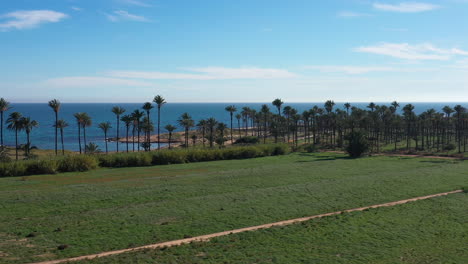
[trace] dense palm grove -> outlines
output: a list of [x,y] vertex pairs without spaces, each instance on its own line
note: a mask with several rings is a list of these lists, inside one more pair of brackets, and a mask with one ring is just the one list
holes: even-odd
[[[287,106],[279,99],[274,100],[271,105],[264,104],[259,111],[248,107],[238,108],[232,104],[225,108],[230,118],[230,125],[220,122],[213,118],[204,119],[197,122],[187,113],[182,114],[174,123],[161,128],[161,113],[166,100],[158,94],[153,101],[144,103],[141,109],[135,109],[132,113],[117,105],[110,110],[115,114],[115,129],[109,121],[97,124],[106,139],[104,151],[108,152],[108,133],[115,133],[116,149],[119,153],[119,139],[125,138],[125,152],[150,151],[152,142],[157,142],[157,149],[161,148],[161,130],[168,135],[167,141],[169,149],[174,141],[174,133],[179,127],[183,132],[183,139],[180,145],[186,147],[197,145],[211,147],[224,145],[228,141],[232,143],[239,142],[288,142],[297,145],[301,142],[315,145],[330,149],[343,148],[348,135],[357,132],[365,135],[371,152],[379,152],[383,150],[427,151],[434,152],[451,151],[466,152],[468,133],[468,115],[465,108],[460,105],[444,107],[442,112],[430,109],[418,115],[414,113],[414,106],[410,104],[400,106],[396,101],[388,105],[369,104],[366,109],[357,108],[348,103],[338,108],[333,101],[327,101],[322,107],[314,106],[309,110],[300,113],[294,108]],[[4,125],[15,133],[16,159],[18,159],[18,149],[23,149],[27,157],[33,147],[29,136],[32,130],[39,126],[38,122],[17,112],[10,113],[5,123],[4,115],[10,108],[10,103],[1,97],[0,101],[1,135],[1,146],[4,146]],[[77,125],[76,137],[79,144],[79,153],[95,153],[100,151],[97,145],[91,142],[87,142],[86,129],[93,125],[92,118],[85,112],[73,114]],[[53,112],[55,132],[55,154],[65,154],[63,135],[65,129],[70,125],[60,117],[61,103],[55,99],[47,103]],[[21,131],[27,134],[27,142],[23,144],[18,143],[18,135]],[[157,124],[153,123],[152,113],[156,107],[157,112]],[[156,131],[157,139],[152,139],[151,134]]]

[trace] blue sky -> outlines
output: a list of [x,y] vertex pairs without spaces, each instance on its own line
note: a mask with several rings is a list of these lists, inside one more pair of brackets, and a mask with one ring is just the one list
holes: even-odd
[[138,102],[147,101],[157,94],[163,94],[170,102],[265,102],[278,97],[290,102],[314,102],[328,100],[357,102],[378,101],[468,101],[468,30],[466,16],[468,12],[468,0],[415,1],[411,2],[400,1],[334,0],[320,1],[304,0],[100,0],[1,0],[0,5],[0,96],[14,102],[44,102],[55,97],[64,102]]

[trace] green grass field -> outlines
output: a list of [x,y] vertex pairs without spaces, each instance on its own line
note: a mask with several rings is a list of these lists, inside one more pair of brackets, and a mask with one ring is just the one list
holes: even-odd
[[[243,160],[210,162],[140,168],[104,169],[83,173],[72,173],[0,179],[0,255],[3,263],[20,263],[76,256],[166,241],[305,216],[454,190],[468,185],[468,161],[462,161],[389,157],[373,157],[353,160],[339,154],[305,154],[297,153],[292,155]],[[58,245],[69,245],[65,250],[57,250]]]
[[447,197],[443,197],[387,208],[372,209],[364,212],[357,212],[319,219],[284,227],[245,233],[216,238],[209,242],[192,244],[164,249],[140,251],[88,261],[76,262],[80,264],[145,263],[258,263],[358,263],[465,263],[468,258],[468,194],[458,194]]

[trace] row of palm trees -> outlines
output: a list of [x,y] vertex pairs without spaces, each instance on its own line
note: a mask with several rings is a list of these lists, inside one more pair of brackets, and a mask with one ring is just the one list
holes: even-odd
[[[380,151],[382,146],[393,144],[395,149],[404,142],[408,151],[415,144],[415,150],[424,150],[433,149],[438,151],[451,149],[455,143],[459,152],[466,151],[468,132],[468,118],[465,107],[458,105],[453,108],[446,106],[440,113],[432,108],[418,115],[414,114],[414,105],[408,104],[401,108],[397,101],[387,105],[368,104],[367,109],[361,109],[346,103],[342,109],[336,107],[335,103],[329,99],[322,107],[314,106],[302,113],[290,106],[284,106],[282,99],[276,99],[272,102],[273,112],[267,104],[262,105],[259,111],[246,107],[239,109],[232,104],[225,108],[230,117],[229,140],[234,143],[236,131],[239,138],[250,135],[262,138],[265,144],[268,140],[291,142],[298,144],[299,140],[331,147],[342,147],[345,135],[351,131],[360,130],[366,133],[373,151]],[[129,143],[130,129],[132,136],[132,151],[135,151],[135,137],[138,152],[142,146],[146,152],[151,150],[151,134],[155,129],[150,115],[154,107],[153,102],[157,107],[157,137],[158,149],[161,149],[160,140],[161,109],[167,102],[161,95],[154,97],[153,101],[144,103],[141,111],[137,109],[127,115],[124,108],[116,106],[110,110],[116,115],[116,149],[119,153],[119,143],[121,138],[120,121],[125,125],[126,151],[129,152]],[[194,145],[201,133],[201,140],[204,147],[206,138],[211,148],[215,144],[224,145],[227,125],[212,118],[201,120],[196,123],[189,113],[183,113],[176,123],[184,130],[183,146],[188,147],[191,139]],[[58,156],[58,141],[60,133],[62,155],[65,152],[63,138],[64,129],[70,125],[64,120],[59,118],[61,102],[55,99],[48,102],[49,107],[53,110],[55,118],[55,152]],[[28,143],[30,148],[29,133],[38,125],[36,121],[21,117],[21,113],[13,112],[7,120],[8,128],[18,132],[24,130],[28,136]],[[86,128],[92,126],[91,117],[86,113],[75,113],[74,116],[78,126],[78,135],[79,153],[87,152]],[[10,109],[10,103],[0,97],[0,113],[1,123],[0,132],[1,144],[3,147],[3,125],[4,113]],[[105,148],[108,153],[108,134],[112,128],[110,121],[98,124],[106,139]],[[164,127],[169,136],[169,149],[177,126],[169,124]],[[140,132],[144,132],[144,141],[141,142]],[[237,132],[234,126],[234,119],[237,119]],[[196,127],[196,133],[190,132]],[[18,124],[20,118],[23,123]],[[81,139],[85,145],[83,149]]]
[[[414,106],[410,103],[401,108],[402,115],[398,111],[400,107],[399,102],[393,102],[389,106],[370,103],[365,110],[355,107],[348,103],[343,105],[345,110],[335,108],[335,103],[330,100],[324,103],[323,107],[315,106],[301,113],[289,106],[283,106],[283,100],[277,99],[271,103],[276,109],[276,113],[272,113],[269,106],[264,103],[259,111],[244,106],[239,114],[234,115],[238,122],[238,134],[246,136],[250,130],[251,135],[262,138],[265,143],[268,137],[273,138],[275,142],[281,141],[298,143],[300,139],[310,143],[325,145],[331,148],[342,147],[345,135],[352,131],[359,130],[366,133],[373,151],[380,151],[382,146],[393,143],[395,152],[400,142],[406,142],[406,151],[412,149],[412,144],[415,144],[414,150],[434,150],[438,151],[454,149],[454,143],[459,153],[465,152],[468,141],[468,115],[464,107],[457,105],[453,108],[446,105],[440,113],[434,109],[430,109],[418,115],[414,111]],[[232,116],[238,111],[234,106],[230,106],[225,109]]]

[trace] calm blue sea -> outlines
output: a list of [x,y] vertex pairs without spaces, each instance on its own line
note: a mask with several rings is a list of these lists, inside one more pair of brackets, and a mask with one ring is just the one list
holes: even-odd
[[[141,109],[142,104],[130,103],[115,104],[111,103],[64,103],[59,114],[59,118],[66,120],[70,125],[64,132],[65,142],[65,149],[78,151],[77,134],[77,127],[73,114],[79,112],[87,112],[92,118],[93,126],[87,129],[87,136],[88,142],[93,142],[99,145],[104,151],[104,136],[101,130],[96,126],[101,122],[108,121],[112,123],[113,128],[107,137],[115,137],[116,117],[111,111],[112,106],[118,105],[125,108],[129,113],[136,109]],[[34,130],[31,135],[32,144],[42,149],[54,149],[54,113],[46,103],[18,103],[12,105],[12,109],[5,114],[6,121],[8,114],[14,111],[20,112],[25,116],[29,116],[33,119],[38,121],[40,126]],[[177,121],[182,113],[187,112],[197,121],[206,118],[213,117],[220,121],[229,124],[229,114],[223,109],[231,103],[167,103],[162,109],[161,116],[161,127],[170,124],[177,126]],[[428,109],[433,108],[439,111],[446,105],[453,106],[460,104],[467,107],[468,103],[452,103],[413,103],[416,113],[420,113]],[[323,103],[294,103],[286,104],[298,109],[300,113],[313,107],[314,105],[323,106]],[[232,103],[239,109],[245,106],[255,109],[259,109],[263,103]],[[5,131],[5,145],[14,146],[14,133],[11,131]],[[353,103],[352,105],[358,107],[365,108],[369,103]],[[19,139],[21,144],[26,141],[25,133],[21,133]],[[116,143],[109,143],[109,150],[113,152],[116,148]],[[156,124],[156,110],[154,108],[152,118]],[[121,135],[125,135],[125,128],[121,122]],[[336,107],[344,108],[343,103],[336,103]],[[381,105],[391,105],[388,103],[375,103]],[[407,103],[399,103],[402,107]],[[119,149],[124,149],[124,143]],[[275,108],[270,105],[273,112]]]

